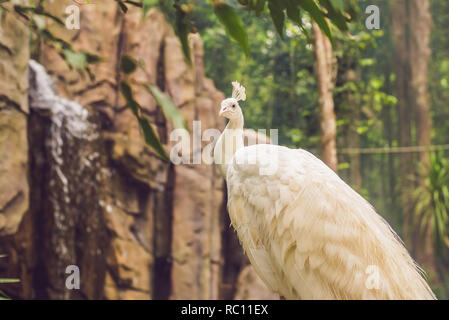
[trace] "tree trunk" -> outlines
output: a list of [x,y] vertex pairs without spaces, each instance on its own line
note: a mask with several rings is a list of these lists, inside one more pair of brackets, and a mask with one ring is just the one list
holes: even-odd
[[[397,212],[396,208],[396,202],[395,200],[397,195],[396,186],[396,175],[394,157],[396,156],[389,152],[388,157],[388,177],[387,200],[387,207],[393,212]],[[385,134],[385,138],[388,142],[389,148],[393,147],[393,143],[395,131],[393,128],[394,111],[389,105],[383,107],[382,114],[384,130]],[[384,90],[388,95],[392,95],[392,87],[390,77],[392,67],[390,63],[387,63],[384,72]],[[399,215],[395,215],[396,227],[400,227],[402,232],[402,217]]]
[[[432,20],[429,8],[430,0],[409,0],[409,18],[413,23],[413,28],[409,27],[409,41],[410,79],[409,83],[410,101],[413,105],[415,119],[416,139],[417,146],[429,146],[431,142],[430,133],[431,133],[430,106],[427,84],[428,72],[428,68],[431,52],[429,44]],[[431,229],[430,225],[426,228],[426,232],[424,241],[419,237],[414,242],[419,246],[418,251],[418,259],[428,266],[434,266],[434,254],[433,250]],[[419,153],[419,162],[426,169],[430,162],[428,152],[425,150]],[[423,186],[424,182],[424,178],[421,172],[419,172],[418,179],[419,186]]]
[[[411,115],[414,114],[416,137],[416,143],[420,146],[430,146],[430,134],[431,130],[429,97],[427,86],[428,66],[431,52],[429,47],[431,26],[431,17],[429,9],[429,0],[397,0],[392,2],[392,28],[395,52],[395,61],[398,104],[399,146],[412,146],[411,123]],[[401,199],[404,218],[404,238],[412,247],[412,251],[419,263],[424,264],[429,271],[435,271],[433,246],[430,226],[426,228],[426,232],[424,240],[417,230],[410,231],[413,214],[411,197],[414,184],[409,180],[416,171],[416,167],[413,162],[413,155],[409,153],[400,153]],[[424,151],[419,154],[419,162],[425,165],[429,163],[428,151]],[[424,182],[420,176],[417,183],[421,186]]]
[[[406,0],[396,0],[391,2],[392,8],[392,31],[394,51],[394,64],[396,76],[396,95],[398,99],[397,107],[398,127],[398,138],[399,146],[410,146],[412,143],[411,128],[411,107],[409,103],[408,86],[409,66],[408,47],[406,34],[407,34],[406,27],[408,23]],[[412,186],[410,182],[410,175],[414,170],[413,161],[413,157],[411,153],[399,153],[400,169],[399,173],[400,177],[401,203],[404,220],[403,231],[403,236],[406,243],[410,243],[410,228],[411,219],[410,196],[412,192]]]
[[321,31],[317,25],[313,22],[312,26],[314,38],[315,54],[315,60],[316,74],[319,98],[319,114],[321,141],[321,153],[322,159],[330,168],[336,172],[338,163],[336,145],[336,119],[334,109],[333,91],[336,71],[335,66],[336,66],[331,44],[329,40]]
[[[348,106],[351,111],[351,123],[348,129],[347,137],[348,143],[349,148],[360,148],[360,136],[357,130],[357,126],[360,119],[360,106],[356,98],[353,90],[349,90],[346,94],[346,102]],[[350,168],[350,178],[351,184],[358,192],[362,187],[361,162],[361,156],[359,153],[349,154]],[[350,65],[349,69],[346,71],[345,78],[345,82],[355,82],[357,79],[357,73],[354,65]]]
[[[414,103],[416,132],[416,141],[418,146],[426,146],[430,145],[430,134],[431,130],[430,113],[430,106],[428,90],[427,86],[428,68],[431,52],[429,44],[432,20],[429,8],[429,0],[409,0],[409,13],[410,21],[413,21],[413,28],[410,28],[409,36],[410,68],[411,73],[410,84],[411,101]],[[429,157],[427,151],[420,152],[420,162],[427,165],[429,164]]]

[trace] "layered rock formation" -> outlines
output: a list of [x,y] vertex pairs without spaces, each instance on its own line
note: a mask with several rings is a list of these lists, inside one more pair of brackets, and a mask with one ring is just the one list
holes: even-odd
[[[124,15],[112,1],[108,4],[81,6],[81,29],[70,31],[48,20],[48,28],[56,36],[72,44],[75,49],[92,52],[102,57],[102,62],[90,66],[91,79],[87,73],[70,68],[55,48],[43,43],[36,56],[54,80],[54,94],[74,101],[90,113],[85,121],[92,125],[94,139],[85,139],[69,134],[67,127],[68,118],[62,117],[61,126],[57,127],[50,107],[45,110],[34,94],[30,94],[30,112],[27,99],[28,86],[35,92],[41,83],[36,83],[36,69],[28,78],[27,65],[29,57],[28,35],[24,25],[11,15],[0,21],[0,235],[0,253],[9,254],[8,262],[0,261],[0,275],[20,277],[21,284],[8,287],[8,294],[18,298],[84,299],[206,299],[232,298],[238,290],[243,298],[255,297],[268,290],[258,282],[255,296],[245,286],[254,282],[254,277],[247,273],[238,281],[239,273],[247,262],[230,227],[226,211],[224,182],[213,165],[174,165],[163,161],[144,143],[138,124],[118,90],[118,83],[126,77],[119,71],[119,59],[125,53],[143,62],[145,71],[139,70],[125,79],[130,83],[146,82],[156,85],[170,96],[183,115],[190,129],[194,120],[201,121],[202,130],[209,128],[223,129],[224,123],[216,117],[219,105],[224,97],[204,75],[202,42],[196,34],[191,39],[193,62],[191,67],[186,63],[177,38],[162,14],[153,8],[143,21],[140,9],[131,7]],[[143,88],[133,84],[134,95],[143,108],[143,113],[154,126],[168,151],[177,141],[170,141],[171,123],[167,121],[151,95]],[[65,286],[67,265],[78,265],[81,273],[81,290],[68,290]],[[48,10],[60,17],[71,1],[48,1]],[[58,160],[56,149],[61,152]]]
[[28,109],[27,93],[28,87],[29,32],[26,26],[11,15],[0,15],[0,107],[0,149],[2,153],[0,161],[0,236],[16,232],[24,214],[27,212],[29,203],[29,188],[27,180],[28,148],[26,129]]

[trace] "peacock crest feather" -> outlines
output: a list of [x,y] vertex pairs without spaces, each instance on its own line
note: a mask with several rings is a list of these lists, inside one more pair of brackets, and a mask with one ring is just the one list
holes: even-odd
[[233,82],[232,83],[233,89],[232,94],[232,98],[236,99],[238,101],[245,101],[246,99],[246,91],[245,87],[240,84],[239,82],[235,81]]

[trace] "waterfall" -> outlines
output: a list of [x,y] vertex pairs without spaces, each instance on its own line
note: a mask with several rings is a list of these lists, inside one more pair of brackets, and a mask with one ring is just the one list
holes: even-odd
[[[50,111],[55,130],[53,133],[57,134],[63,126],[63,123],[66,119],[66,127],[70,134],[77,138],[91,140],[97,136],[93,132],[93,125],[88,120],[88,111],[78,103],[59,96],[56,92],[56,87],[52,79],[47,73],[44,67],[34,60],[30,60],[29,65],[32,75],[30,93],[33,100],[33,108]],[[60,133],[57,137],[61,138]]]
[[105,227],[102,204],[104,201],[102,160],[102,145],[97,126],[88,110],[76,101],[72,101],[59,95],[55,83],[44,67],[34,60],[29,60],[30,75],[29,102],[31,112],[30,121],[30,157],[35,165],[32,171],[31,181],[34,191],[42,195],[31,200],[31,210],[41,226],[39,233],[43,235],[41,245],[47,253],[42,273],[57,274],[57,277],[47,277],[51,283],[45,286],[47,291],[37,295],[46,298],[66,299],[77,297],[77,293],[67,289],[65,283],[67,266],[76,265],[80,267],[88,261],[100,259],[106,244]]
[[[51,120],[51,151],[52,157],[56,165],[55,169],[60,180],[63,185],[63,189],[66,194],[65,201],[70,202],[68,195],[68,183],[67,178],[62,170],[63,164],[62,150],[64,141],[63,137],[63,133],[67,133],[67,136],[83,140],[91,141],[98,137],[93,124],[88,121],[88,111],[77,102],[69,100],[57,95],[55,84],[42,65],[31,59],[29,63],[31,78],[31,84],[29,94],[32,101],[30,107],[40,111],[49,111]],[[83,159],[84,165],[90,165],[92,158],[98,156],[97,153]]]

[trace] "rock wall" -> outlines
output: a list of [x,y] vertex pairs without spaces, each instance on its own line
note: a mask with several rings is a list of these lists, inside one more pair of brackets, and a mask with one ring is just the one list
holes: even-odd
[[[98,136],[92,141],[62,136],[62,164],[59,169],[68,180],[68,188],[64,189],[51,146],[54,139],[51,114],[35,107],[37,100],[30,95],[31,112],[28,111],[27,91],[34,78],[28,81],[27,63],[29,55],[27,30],[11,15],[0,21],[0,236],[0,253],[8,253],[8,261],[0,265],[0,274],[21,278],[21,285],[11,285],[6,291],[16,298],[73,299],[204,299],[233,298],[236,292],[243,298],[259,297],[262,289],[265,298],[274,298],[260,282],[251,291],[256,275],[249,269],[238,280],[240,272],[248,263],[229,224],[226,211],[224,181],[212,165],[175,165],[164,162],[145,145],[136,121],[118,90],[118,83],[125,76],[119,72],[119,57],[126,53],[143,62],[145,71],[139,70],[126,79],[130,83],[141,81],[152,83],[171,96],[192,130],[192,120],[201,120],[202,130],[213,128],[223,129],[225,123],[217,118],[217,111],[224,96],[204,74],[202,42],[196,34],[191,37],[193,65],[189,66],[184,60],[177,37],[161,13],[153,9],[143,21],[140,9],[133,7],[124,15],[113,2],[107,3],[81,6],[81,29],[70,31],[48,20],[48,27],[54,35],[72,44],[75,49],[92,52],[102,57],[102,62],[90,66],[91,79],[86,73],[71,69],[55,49],[44,43],[34,55],[56,82],[55,93],[78,103],[88,110]],[[144,108],[143,113],[154,126],[168,151],[174,143],[169,138],[172,127],[147,91],[133,85],[135,98]],[[65,266],[74,264],[81,269],[81,290],[66,290],[65,285]],[[47,9],[60,17],[71,1],[47,1]],[[83,165],[85,159],[89,160],[90,166]]]
[[26,131],[28,108],[27,96],[28,84],[28,68],[29,50],[28,46],[29,36],[26,26],[10,15],[0,15],[0,71],[1,75],[0,80],[0,198],[0,236],[16,232],[22,219],[28,208],[29,189],[27,179],[28,147]]

